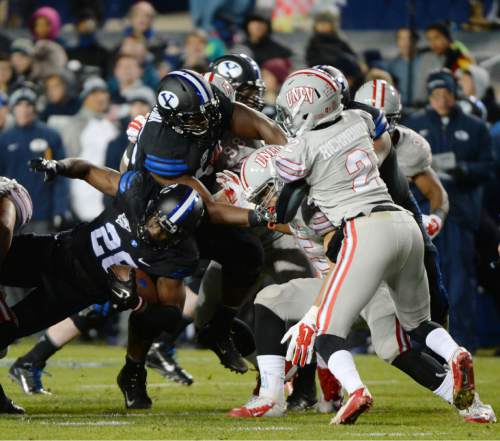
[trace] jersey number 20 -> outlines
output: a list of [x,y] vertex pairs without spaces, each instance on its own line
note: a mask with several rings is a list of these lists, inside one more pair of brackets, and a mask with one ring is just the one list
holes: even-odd
[[354,176],[353,185],[352,187],[355,192],[361,193],[378,186],[376,178],[374,175],[375,167],[368,153],[364,150],[356,149],[347,156],[346,163],[345,165],[349,175]]
[[110,254],[102,259],[101,264],[104,270],[107,272],[108,268],[113,265],[127,265],[136,268],[137,266],[134,262],[130,254],[120,249],[121,245],[121,240],[113,224],[107,222],[105,225],[91,232],[91,240],[93,249],[96,256],[100,258],[106,254]]

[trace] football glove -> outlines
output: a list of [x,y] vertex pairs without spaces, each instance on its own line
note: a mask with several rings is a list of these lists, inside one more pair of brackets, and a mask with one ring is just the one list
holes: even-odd
[[141,115],[136,116],[128,125],[126,132],[128,139],[132,144],[136,143],[140,132],[145,124],[147,120],[149,114],[145,116]]
[[286,361],[290,361],[294,365],[298,365],[302,367],[311,362],[314,351],[314,346],[317,330],[316,323],[318,311],[318,307],[313,305],[300,321],[289,329],[282,338],[281,344],[283,344],[290,340],[286,355]]
[[256,206],[254,210],[249,210],[248,217],[248,222],[250,227],[265,226],[269,224],[273,224],[276,223],[276,214],[273,210],[265,208],[261,206]]
[[51,181],[58,175],[64,172],[65,167],[60,161],[54,160],[48,160],[40,157],[28,161],[28,166],[31,171],[35,172],[44,173],[44,182]]
[[252,205],[246,200],[245,192],[242,186],[240,178],[237,174],[233,172],[228,170],[223,170],[225,171],[216,173],[216,181],[220,186],[226,197],[230,203],[232,205],[243,208],[248,208]]
[[423,224],[428,234],[431,239],[435,238],[441,230],[443,225],[443,222],[440,217],[434,214],[427,215],[423,214],[422,219]]
[[135,311],[141,308],[143,304],[142,298],[138,296],[135,273],[135,269],[131,268],[129,272],[129,277],[127,281],[123,281],[118,278],[112,270],[108,271],[108,282],[110,289],[110,297],[111,307],[116,310],[121,311],[129,309]]

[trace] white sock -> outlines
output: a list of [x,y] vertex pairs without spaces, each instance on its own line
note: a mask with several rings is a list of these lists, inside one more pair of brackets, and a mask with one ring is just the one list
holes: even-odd
[[436,328],[427,335],[426,340],[426,344],[430,349],[443,358],[448,362],[450,361],[454,353],[459,346],[452,338],[448,332],[443,328]]
[[331,355],[328,361],[328,367],[330,371],[340,382],[350,395],[356,390],[364,386],[357,370],[352,356],[350,352],[346,350],[339,350]]
[[453,402],[452,401],[453,387],[454,386],[453,377],[451,370],[448,371],[442,383],[437,389],[432,392],[442,398],[449,403]]
[[276,355],[263,355],[257,357],[261,381],[259,396],[269,398],[278,403],[283,403],[285,400],[284,390],[285,368],[285,357]]

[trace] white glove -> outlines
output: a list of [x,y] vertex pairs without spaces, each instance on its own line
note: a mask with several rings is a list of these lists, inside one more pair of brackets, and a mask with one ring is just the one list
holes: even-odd
[[434,214],[427,215],[423,214],[422,217],[423,224],[428,234],[431,239],[435,238],[441,230],[443,225],[443,222],[440,217]]
[[314,351],[314,344],[317,330],[316,323],[318,311],[318,307],[313,305],[300,321],[289,329],[285,334],[280,343],[283,344],[290,339],[290,341],[286,356],[286,361],[291,361],[293,365],[299,365],[303,367],[311,362]]
[[221,187],[226,197],[231,204],[238,207],[245,208],[250,208],[251,204],[246,200],[246,196],[240,178],[237,174],[233,172],[228,170],[223,170],[225,171],[216,173],[216,181]]
[[142,115],[138,115],[129,123],[126,132],[129,142],[135,144],[137,141],[139,134],[147,120],[147,114],[146,116]]

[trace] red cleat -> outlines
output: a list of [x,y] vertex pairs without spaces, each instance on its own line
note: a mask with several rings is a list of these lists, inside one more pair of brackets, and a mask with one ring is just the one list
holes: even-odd
[[285,408],[284,404],[281,406],[269,398],[261,397],[253,398],[245,405],[231,410],[228,414],[228,416],[238,418],[268,417],[279,417],[283,416],[285,412]]
[[472,404],[474,400],[475,387],[473,365],[472,356],[465,348],[461,347],[455,351],[450,363],[453,375],[454,384],[453,393],[453,404],[457,409],[462,410],[469,408]]
[[342,387],[340,383],[328,368],[321,368],[317,367],[317,373],[321,389],[321,397],[318,404],[318,410],[322,413],[329,413],[337,411],[341,408],[343,401]]
[[350,397],[337,413],[330,423],[335,425],[342,424],[354,424],[359,416],[370,409],[373,403],[373,399],[370,393],[366,387],[361,387],[348,396]]

